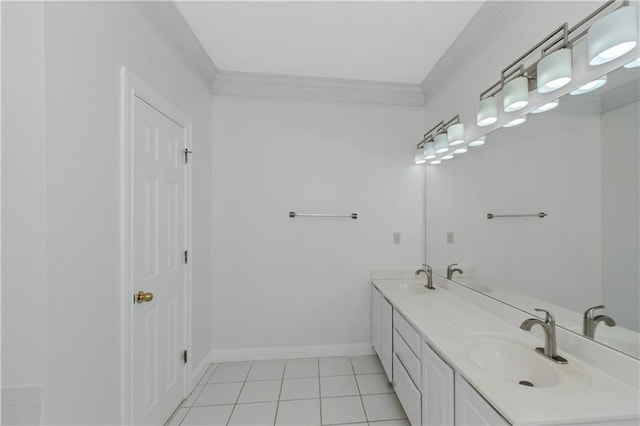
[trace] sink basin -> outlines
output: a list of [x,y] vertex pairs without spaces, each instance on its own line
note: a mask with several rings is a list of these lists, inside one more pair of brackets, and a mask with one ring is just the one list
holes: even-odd
[[419,294],[423,294],[427,292],[429,290],[423,285],[421,285],[413,283],[401,283],[398,287],[399,290],[405,293],[418,295]]
[[588,385],[588,380],[585,374],[578,368],[570,364],[566,365],[558,365],[538,354],[529,342],[524,342],[506,335],[490,333],[469,334],[465,344],[465,350],[468,357],[474,364],[487,374],[504,382],[535,388],[556,388],[560,387],[583,388]]

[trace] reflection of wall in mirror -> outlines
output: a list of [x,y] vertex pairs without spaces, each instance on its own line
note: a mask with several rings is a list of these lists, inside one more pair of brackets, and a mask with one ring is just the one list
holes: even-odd
[[638,100],[629,104],[618,106],[602,113],[602,212],[603,218],[602,261],[603,301],[609,315],[613,316],[618,324],[637,331],[640,326],[640,260],[639,256],[640,214],[640,175],[639,171],[640,155],[639,149],[640,133],[638,121],[640,113]]
[[[600,118],[595,114],[577,115],[548,113],[530,116],[526,124],[510,129],[501,129],[488,136],[486,145],[440,167],[427,167],[427,188],[427,253],[428,261],[435,265],[445,265],[454,261],[476,267],[478,280],[489,285],[504,287],[578,311],[602,302],[601,273],[600,148]],[[503,218],[487,220],[485,214],[524,214],[545,211],[550,215],[544,218]],[[455,244],[446,244],[446,231],[455,232]]]

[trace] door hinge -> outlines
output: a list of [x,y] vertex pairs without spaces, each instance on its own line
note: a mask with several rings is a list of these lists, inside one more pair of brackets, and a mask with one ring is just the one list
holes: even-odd
[[188,352],[189,351],[185,350],[183,352],[183,362],[186,364],[188,361]]
[[187,264],[188,262],[188,250],[185,250],[184,253],[184,263]]
[[189,160],[189,155],[192,154],[192,151],[187,148],[185,148],[183,152],[184,152],[184,160],[185,164],[187,164]]

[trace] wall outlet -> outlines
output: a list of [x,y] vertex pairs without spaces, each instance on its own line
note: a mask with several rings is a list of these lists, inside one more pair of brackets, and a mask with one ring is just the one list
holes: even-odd
[[454,232],[447,232],[446,235],[446,240],[447,244],[454,244]]
[[401,233],[399,232],[394,232],[393,235],[393,244],[400,244],[401,240]]

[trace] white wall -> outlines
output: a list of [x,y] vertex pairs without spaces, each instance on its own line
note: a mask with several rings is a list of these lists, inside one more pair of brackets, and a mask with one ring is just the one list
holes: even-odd
[[[120,304],[119,218],[120,66],[125,65],[193,119],[194,242],[193,263],[193,365],[199,363],[210,351],[211,322],[210,215],[211,187],[210,183],[211,99],[207,89],[185,66],[176,52],[165,46],[131,3],[44,3],[44,16],[39,20],[20,19],[26,8],[43,7],[18,4],[3,8],[3,23],[16,21],[11,34],[20,47],[23,60],[3,63],[3,81],[6,73],[20,83],[16,90],[3,92],[3,113],[11,110],[4,103],[27,107],[33,111],[16,110],[25,124],[9,128],[16,144],[26,142],[25,148],[8,144],[7,149],[16,151],[16,156],[3,155],[3,216],[13,223],[3,222],[3,266],[14,261],[6,247],[16,247],[25,258],[14,260],[31,271],[9,269],[3,276],[3,307],[15,305],[16,309],[3,310],[3,337],[20,333],[25,345],[8,346],[3,340],[3,372],[9,371],[2,386],[41,383],[47,384],[45,423],[50,424],[118,424],[120,415],[119,350]],[[29,86],[29,81],[42,82],[42,41],[44,35],[44,99],[41,86]],[[43,142],[42,111],[46,109],[46,154]],[[23,302],[24,295],[38,293],[33,306]],[[20,226],[20,233],[6,232],[13,225]],[[25,331],[35,331],[34,339],[24,338]],[[46,293],[42,265],[46,258]],[[17,91],[22,87],[28,88],[26,95]],[[25,187],[34,193],[22,194]],[[3,30],[3,56],[6,38]],[[3,145],[7,139],[3,127]],[[25,362],[12,362],[23,357]],[[22,66],[28,60],[34,64]]]
[[[47,384],[47,296],[46,273],[45,145],[43,4],[38,2],[25,4],[2,2],[2,206],[2,388]],[[4,404],[6,391],[3,395],[2,424],[24,419],[20,400],[10,405]]]
[[603,303],[607,308],[606,312],[614,318],[619,325],[638,331],[640,326],[640,292],[639,257],[640,209],[639,204],[640,174],[639,152],[640,130],[637,125],[640,114],[639,104],[637,101],[603,113],[602,118],[602,206],[603,231],[602,264]]
[[[454,262],[474,267],[478,281],[487,285],[504,287],[581,312],[602,301],[601,278],[600,115],[574,115],[551,112],[529,116],[527,124],[509,129],[502,129],[489,135],[485,145],[439,167],[427,167],[427,257],[434,266],[442,267]],[[546,218],[499,218],[488,220],[486,214],[525,214],[541,212],[549,213]],[[454,244],[446,244],[446,232],[454,232]]]
[[[307,346],[353,345],[370,346],[370,293],[369,274],[371,268],[418,268],[423,262],[424,169],[412,164],[416,138],[423,127],[422,108],[399,108],[219,97],[215,97],[213,104],[213,266],[215,279],[213,301],[213,338],[214,356],[256,356],[249,348],[281,348],[272,353],[287,354]],[[358,213],[358,219],[336,218],[288,218],[288,211],[303,213]],[[402,232],[401,245],[392,245],[392,232]]]

